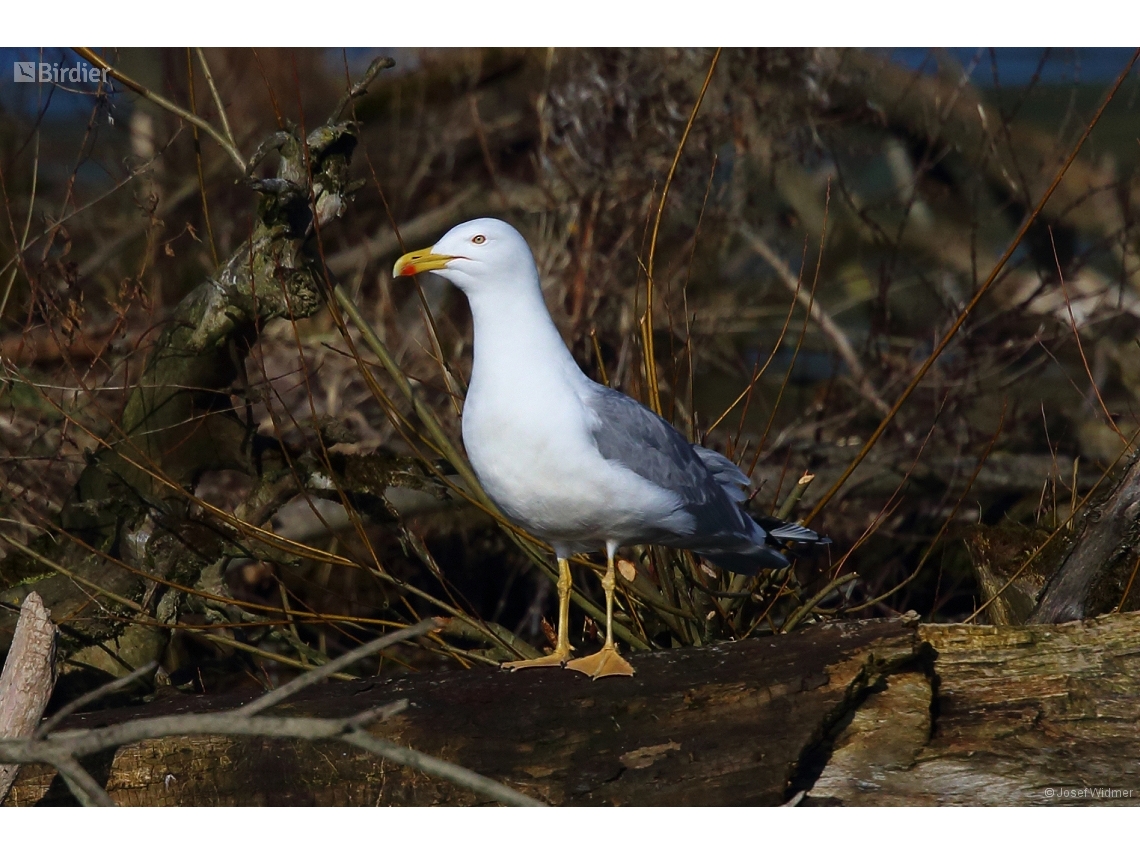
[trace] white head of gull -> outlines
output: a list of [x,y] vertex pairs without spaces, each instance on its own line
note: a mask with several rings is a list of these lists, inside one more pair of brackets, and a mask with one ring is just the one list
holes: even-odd
[[[772,546],[782,541],[821,543],[827,540],[801,526],[768,518],[755,521],[742,508],[751,481],[735,464],[715,451],[691,444],[666,421],[628,396],[590,380],[577,366],[546,309],[534,258],[523,235],[502,220],[483,218],[455,226],[431,248],[403,255],[395,264],[393,276],[410,276],[431,270],[464,291],[473,314],[474,348],[472,375],[462,415],[462,436],[471,465],[483,488],[508,519],[551,545],[558,560],[560,605],[556,648],[548,656],[506,664],[510,668],[562,665],[595,677],[634,674],[615,648],[612,631],[615,551],[622,545],[653,544],[689,549],[731,572],[753,574],[765,567],[785,567],[790,562]],[[606,641],[599,653],[570,661],[568,619],[571,579],[568,558],[575,553],[605,550],[608,560],[603,582],[606,599]]]

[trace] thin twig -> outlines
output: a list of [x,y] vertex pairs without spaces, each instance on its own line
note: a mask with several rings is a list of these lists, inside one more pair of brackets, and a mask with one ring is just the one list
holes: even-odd
[[913,582],[921,572],[937,546],[956,517],[963,503],[968,496],[977,478],[994,448],[1003,428],[1006,411],[1006,402],[1004,401],[998,427],[980,457],[954,507],[935,536],[927,546],[914,571],[906,578],[887,591],[867,601],[845,609],[845,613],[853,613],[870,607],[886,600]]
[[229,123],[225,107],[215,83],[209,66],[201,48],[193,48],[201,66],[210,91],[218,112],[224,135],[236,151],[237,143]]
[[653,276],[655,255],[659,230],[669,192],[680,158],[720,57],[721,48],[717,48],[696,102],[692,110],[678,146],[664,184],[651,237],[646,270],[646,306],[641,325],[645,374],[647,387],[647,401],[652,410],[659,415],[662,413],[657,379],[653,340],[653,297],[654,283]]
[[[771,408],[766,426],[759,440],[751,463],[747,471],[750,478],[760,458],[765,444],[775,421],[779,408],[791,379],[796,360],[802,348],[815,299],[822,266],[823,257],[828,233],[828,218],[830,209],[831,183],[829,179],[825,194],[823,218],[819,241],[819,249],[812,283],[808,298],[808,309],[782,382],[776,395],[776,399]],[[804,254],[804,261],[801,266],[806,263],[807,239],[805,235]]]
[[33,734],[33,739],[43,739],[71,714],[123,688],[154,670],[159,664],[155,661],[151,661],[128,674],[88,692],[66,704],[50,717],[40,724]]
[[1093,373],[1089,365],[1081,339],[1081,335],[1076,321],[1057,250],[1052,226],[1048,226],[1048,232],[1052,252],[1058,275],[1058,279],[1064,299],[1068,317],[1079,356],[1093,391],[1108,424],[1121,440],[1128,441],[1117,425],[1104,401]]
[[808,615],[823,598],[844,584],[857,578],[859,573],[851,572],[835,579],[830,582],[816,594],[795,611],[786,619],[781,628],[781,632],[790,632],[802,619]]
[[46,566],[50,569],[67,577],[84,589],[88,589],[95,594],[105,597],[136,612],[142,611],[141,606],[132,600],[111,592],[55,562],[5,534],[0,533],[0,538],[13,547]]
[[343,741],[404,765],[444,779],[506,805],[528,807],[542,807],[543,803],[484,776],[460,766],[378,738],[363,730],[355,730],[342,737]]
[[[84,204],[73,208],[58,219],[52,219],[49,226],[30,239],[19,253],[14,253],[0,267],[0,275],[6,273],[14,266],[21,262],[24,252],[34,246],[42,239],[54,233],[58,227],[91,210],[136,179],[152,170],[157,159],[157,155],[141,167],[129,173],[127,177],[119,181],[103,192]],[[117,248],[122,245],[117,242],[122,238],[122,234],[108,243],[79,268],[79,278],[82,279],[101,267],[104,261],[115,253],[108,251],[107,247],[113,245]],[[181,188],[165,198],[156,213],[160,216],[165,211],[189,197],[198,188],[196,179],[183,184]],[[148,224],[145,222],[126,233],[129,239],[146,230]],[[0,169],[0,187],[3,187],[3,171]],[[37,175],[34,171],[33,184]]]
[[411,627],[381,636],[319,667],[309,671],[238,709],[235,714],[245,716],[251,716],[278,704],[300,691],[346,668],[350,665],[395,644],[418,637],[433,630],[440,628],[441,622],[437,619],[431,618],[420,622]]
[[82,806],[114,807],[115,803],[106,791],[81,765],[77,760],[69,756],[61,756],[54,760],[49,760],[59,772],[70,790]]
[[217,713],[183,714],[130,721],[101,728],[56,732],[45,740],[19,739],[0,740],[0,761],[19,763],[48,763],[60,770],[68,784],[83,804],[112,804],[109,797],[78,764],[74,758],[145,740],[192,735],[256,736],[274,738],[295,738],[313,741],[339,738],[369,752],[440,777],[506,804],[533,806],[541,803],[474,772],[423,753],[375,738],[359,728],[362,723],[389,716],[407,707],[397,702],[382,709],[339,719],[319,719],[304,717],[256,717],[244,715],[239,710]]
[[[198,128],[192,125],[192,134],[195,159],[203,217],[211,252],[212,260],[215,268],[220,267],[220,262],[210,216],[201,152],[201,147]],[[196,114],[196,100],[194,82],[194,74],[192,56],[188,47],[186,53],[188,90],[191,112]]]
[[987,277],[952,325],[917,371],[901,394],[844,472],[832,485],[807,516],[804,524],[809,524],[838,492],[878,441],[903,405],[959,331],[967,319],[994,283],[1059,185],[1087,139],[1130,72],[1140,55],[1138,48],[1120,74],[1037,204],[1027,216],[1008,246]]
[[1112,613],[1120,613],[1128,599],[1129,594],[1140,570],[1140,555],[1138,555],[1128,582],[1121,597],[1120,601],[1117,606],[1113,609]]
[[754,251],[763,258],[776,273],[779,280],[807,310],[813,320],[832,343],[845,363],[860,394],[881,414],[886,414],[891,408],[879,395],[868,377],[858,356],[848,337],[817,300],[812,299],[800,287],[800,278],[794,275],[783,260],[762,237],[745,224],[741,224],[738,231],[748,242]]
[[76,47],[71,49],[93,65],[106,71],[111,76],[136,93],[176,116],[206,132],[230,157],[244,175],[246,168],[246,163],[239,151],[226,137],[209,123],[154,92],[116,69],[88,48]]
[[1068,523],[1075,518],[1077,513],[1081,512],[1116,466],[1129,451],[1140,436],[1140,427],[1131,436],[1124,447],[1110,465],[1106,467],[1100,477],[1076,506],[1072,509],[1070,517],[1063,523],[1059,525],[1026,557],[1018,568],[992,596],[974,610],[962,623],[970,623],[1002,595],[1058,536],[1069,528]]
[[13,265],[3,295],[0,299],[0,319],[2,319],[12,291],[19,267],[19,261],[28,246],[27,241],[34,213],[39,173],[39,168],[41,132],[37,123],[33,153],[32,173],[28,201],[28,208],[24,226],[17,250],[12,259]]
[[[738,447],[755,387],[773,361],[784,341],[792,319],[797,301],[793,300],[789,304],[787,313],[778,335],[762,367],[760,364],[761,352],[757,353],[750,381],[731,403],[723,410],[721,414],[703,433],[706,437],[743,401],[744,403],[736,433],[732,439],[729,448],[734,450],[729,454],[730,458]],[[690,368],[690,409],[695,406],[692,402],[692,384],[693,374]],[[798,278],[796,284],[797,294],[802,284],[802,278]],[[687,328],[687,336],[691,334]]]
[[335,122],[348,104],[354,99],[363,95],[380,71],[396,66],[395,60],[390,57],[378,57],[372,61],[363,76],[342,95],[330,116],[329,120],[330,124]]

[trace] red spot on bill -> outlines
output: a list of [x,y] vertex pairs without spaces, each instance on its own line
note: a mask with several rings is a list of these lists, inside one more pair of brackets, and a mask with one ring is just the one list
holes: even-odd
[[401,276],[412,276],[416,274],[416,268],[411,264],[406,264],[401,270]]

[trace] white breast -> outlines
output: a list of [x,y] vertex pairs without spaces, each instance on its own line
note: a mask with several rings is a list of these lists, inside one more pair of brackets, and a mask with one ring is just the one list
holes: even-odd
[[691,531],[692,519],[680,506],[680,498],[601,456],[592,438],[591,423],[595,416],[585,405],[583,395],[589,383],[569,353],[547,311],[533,269],[527,279],[467,290],[475,327],[472,375],[462,419],[463,442],[478,479],[491,498],[512,521],[559,549],[631,543],[645,536],[648,527],[679,533]]
[[646,521],[673,517],[678,534],[689,526],[688,515],[681,511],[676,497],[616,463],[603,459],[592,439],[589,423],[592,416],[583,406],[572,379],[539,371],[519,370],[517,364],[509,385],[500,383],[496,372],[474,373],[463,413],[463,439],[473,467],[486,492],[510,519],[547,542],[585,544],[596,548],[609,541],[620,543],[632,542],[636,532],[644,533]]

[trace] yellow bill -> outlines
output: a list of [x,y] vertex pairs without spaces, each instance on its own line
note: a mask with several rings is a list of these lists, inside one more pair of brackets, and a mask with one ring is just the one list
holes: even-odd
[[440,269],[446,266],[448,262],[452,260],[454,256],[432,253],[432,247],[407,253],[401,256],[395,263],[393,270],[393,277],[411,276],[428,271]]

